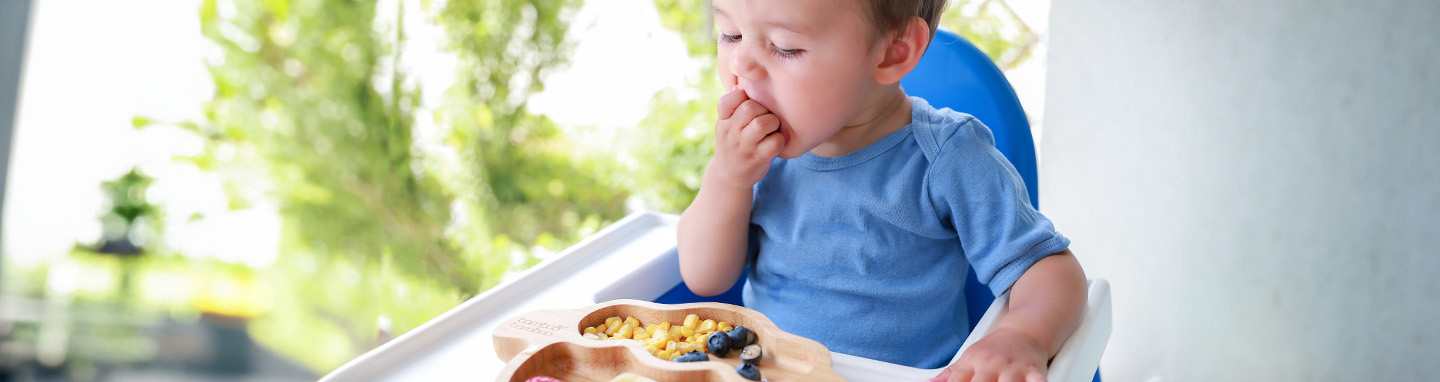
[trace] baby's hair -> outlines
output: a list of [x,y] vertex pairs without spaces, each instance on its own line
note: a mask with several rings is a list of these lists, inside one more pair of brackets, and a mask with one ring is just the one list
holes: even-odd
[[948,0],[861,0],[868,5],[868,16],[871,22],[876,28],[877,36],[888,37],[903,33],[903,28],[907,27],[911,17],[919,17],[926,21],[930,30],[929,37],[933,39],[941,14],[946,6]]

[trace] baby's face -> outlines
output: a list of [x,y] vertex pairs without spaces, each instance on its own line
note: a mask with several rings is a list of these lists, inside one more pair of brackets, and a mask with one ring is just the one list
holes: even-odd
[[872,28],[862,13],[860,0],[713,0],[715,21],[720,33],[718,44],[718,73],[726,91],[738,85],[749,97],[767,108],[781,120],[780,129],[788,141],[779,155],[783,158],[795,158],[823,143],[851,121],[862,105],[866,92],[877,85],[873,71],[880,58],[878,53],[872,55],[866,44],[872,40]]

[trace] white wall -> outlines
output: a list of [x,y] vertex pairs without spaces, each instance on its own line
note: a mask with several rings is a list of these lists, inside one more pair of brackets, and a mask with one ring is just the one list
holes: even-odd
[[1042,209],[1070,238],[1090,276],[1108,278],[1113,285],[1115,328],[1101,370],[1112,381],[1399,381],[1440,379],[1440,212],[1440,2],[1391,0],[1367,1],[1192,1],[1056,0],[1052,3],[1045,135],[1040,166]]

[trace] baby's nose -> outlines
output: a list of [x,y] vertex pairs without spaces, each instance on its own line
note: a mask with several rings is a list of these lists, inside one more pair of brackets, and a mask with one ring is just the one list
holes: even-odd
[[731,72],[737,77],[737,84],[744,83],[740,79],[748,80],[752,82],[762,80],[765,74],[764,68],[749,54],[745,52],[745,49],[737,49],[730,65]]

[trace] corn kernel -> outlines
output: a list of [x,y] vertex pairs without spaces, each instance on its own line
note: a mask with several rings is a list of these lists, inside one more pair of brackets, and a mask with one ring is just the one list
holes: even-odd
[[585,334],[594,334],[597,332],[596,328],[592,327],[587,327],[584,331]]
[[715,332],[728,332],[734,329],[735,325],[725,321],[716,321],[712,319],[703,319],[697,314],[687,314],[682,324],[663,321],[653,324],[643,325],[632,316],[625,316],[622,320],[619,316],[607,318],[606,323],[585,329],[589,332],[593,332],[598,338],[616,340],[633,340],[639,342],[650,353],[656,357],[667,361],[694,351],[708,352],[707,336]]
[[608,335],[603,332],[599,332],[601,333],[597,333],[597,337],[601,340],[605,340],[608,339]]
[[583,336],[584,338],[594,340],[600,340],[600,338],[594,333],[585,333]]

